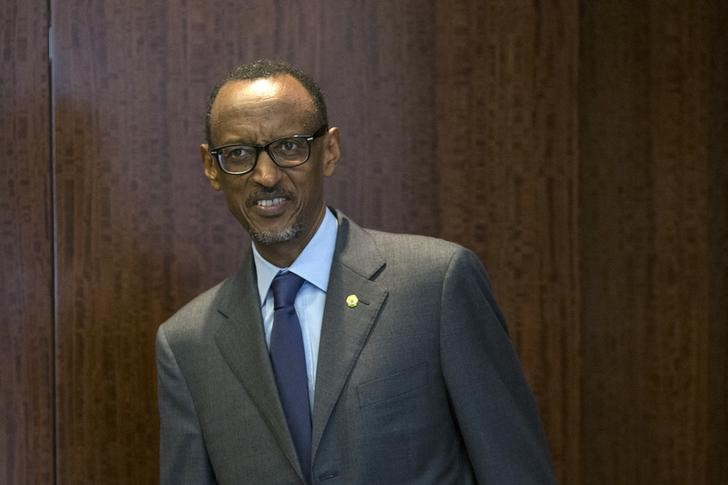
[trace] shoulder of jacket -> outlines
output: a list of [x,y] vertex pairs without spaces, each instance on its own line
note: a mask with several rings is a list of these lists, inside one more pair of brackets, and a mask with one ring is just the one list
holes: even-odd
[[217,311],[217,303],[222,290],[231,278],[228,278],[198,295],[185,304],[164,322],[160,326],[168,337],[175,334],[188,333],[199,329],[208,318],[207,317],[211,311]]

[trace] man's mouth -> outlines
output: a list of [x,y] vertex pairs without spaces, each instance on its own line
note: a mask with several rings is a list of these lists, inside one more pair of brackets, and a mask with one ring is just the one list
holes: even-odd
[[283,197],[277,197],[272,199],[259,199],[255,201],[256,206],[266,208],[282,205],[287,199]]

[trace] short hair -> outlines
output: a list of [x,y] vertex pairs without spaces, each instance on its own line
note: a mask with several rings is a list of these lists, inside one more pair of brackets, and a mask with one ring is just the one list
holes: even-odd
[[319,125],[328,125],[328,116],[324,97],[318,84],[306,73],[284,61],[265,59],[261,59],[237,66],[213,87],[209,97],[205,121],[205,134],[208,145],[212,145],[211,134],[211,113],[213,104],[216,99],[221,88],[230,81],[252,80],[273,77],[281,75],[289,75],[301,83],[301,84],[311,96]]

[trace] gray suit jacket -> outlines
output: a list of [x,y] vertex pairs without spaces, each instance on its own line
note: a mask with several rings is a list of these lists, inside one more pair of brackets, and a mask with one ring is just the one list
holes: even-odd
[[[339,212],[339,228],[323,320],[314,399],[311,478],[315,484],[498,484],[521,485],[554,483],[547,448],[535,405],[478,258],[458,245],[431,238],[390,234],[362,229]],[[278,396],[265,342],[252,256],[248,254],[237,274],[194,299],[161,326],[156,337],[161,435],[161,482],[167,484],[302,484],[302,475]],[[357,294],[360,303],[352,309],[345,302],[348,295]]]

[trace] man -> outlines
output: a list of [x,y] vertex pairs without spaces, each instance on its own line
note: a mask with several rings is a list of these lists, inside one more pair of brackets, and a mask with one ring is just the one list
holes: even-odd
[[338,129],[328,126],[325,104],[317,85],[303,73],[286,64],[262,60],[236,69],[212,92],[207,119],[207,143],[200,145],[205,174],[214,188],[223,192],[229,210],[254,241],[237,274],[194,299],[161,326],[156,339],[161,427],[161,483],[300,484],[498,484],[521,485],[554,483],[537,411],[490,290],[486,274],[476,256],[459,246],[431,238],[390,234],[364,229],[324,203],[323,178],[334,173],[340,154]]

